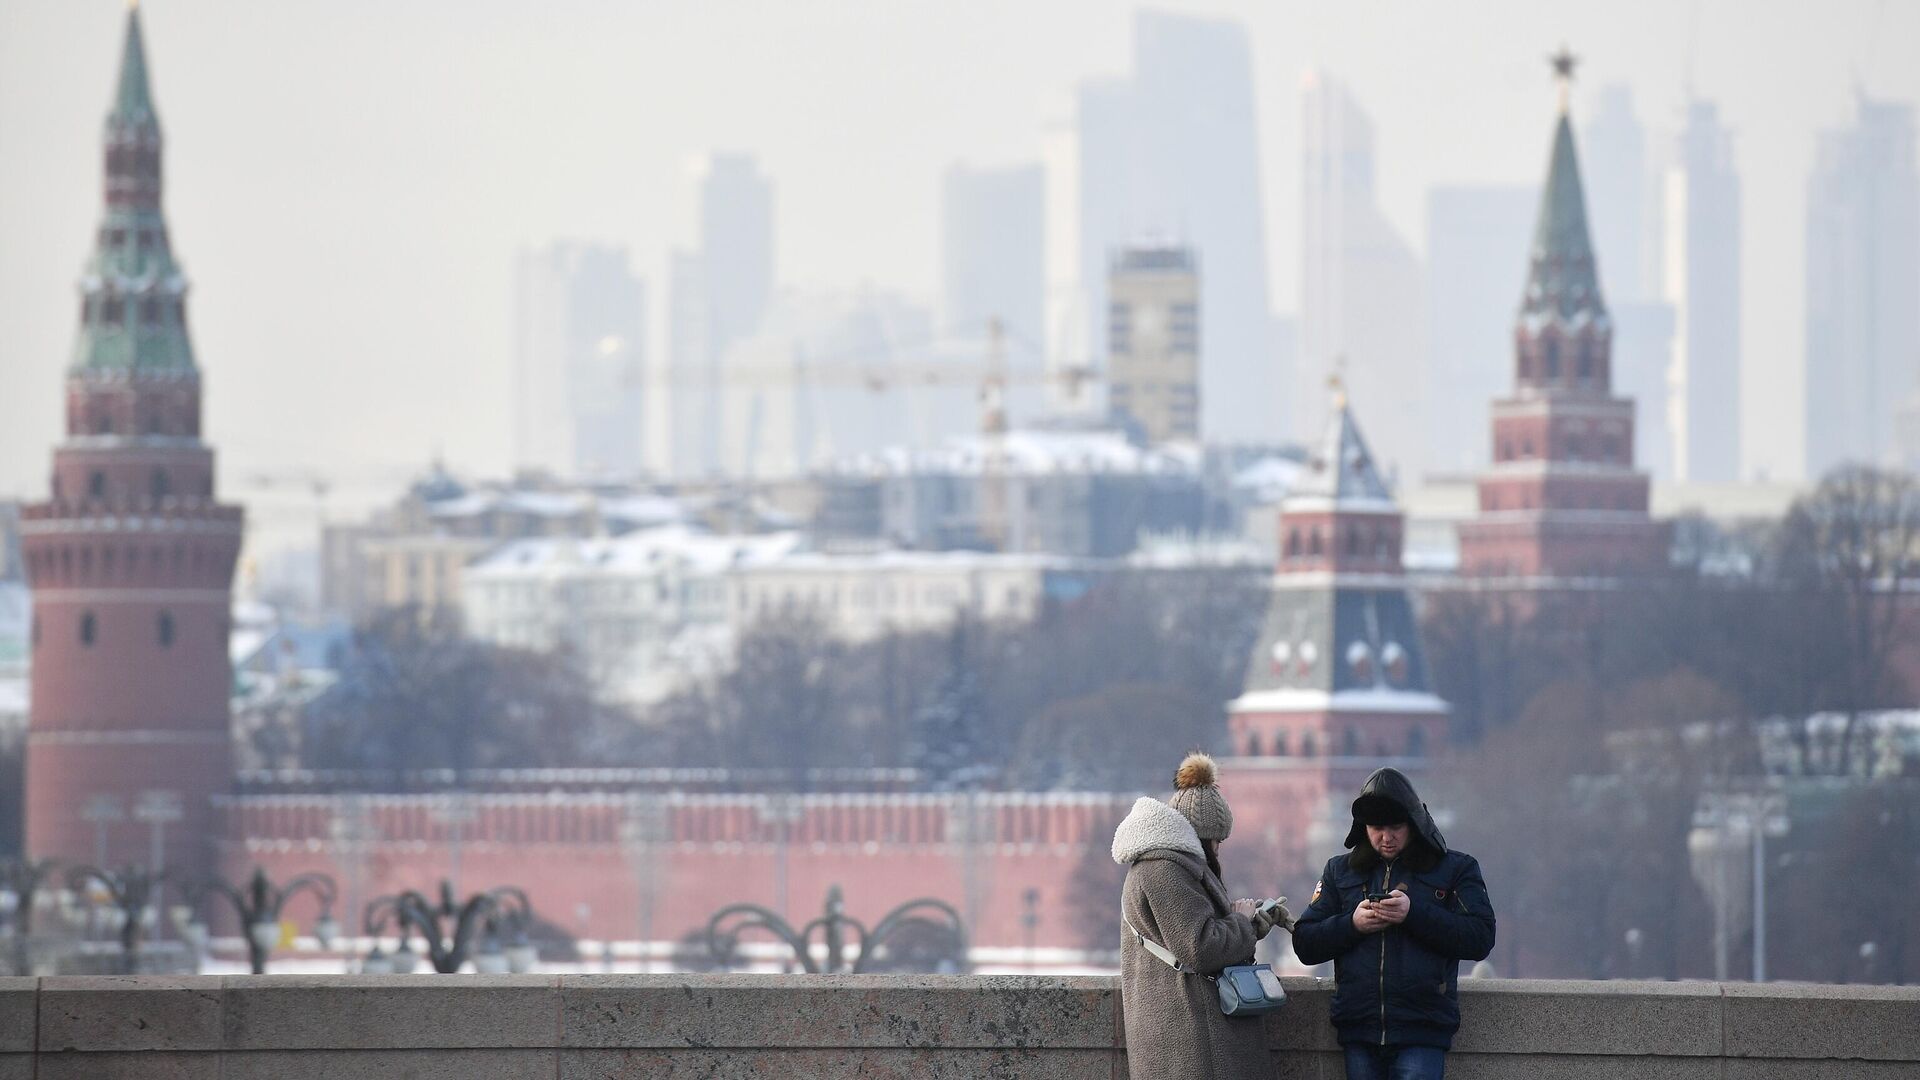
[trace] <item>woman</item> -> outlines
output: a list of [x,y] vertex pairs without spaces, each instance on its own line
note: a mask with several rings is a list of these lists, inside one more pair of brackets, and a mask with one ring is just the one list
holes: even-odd
[[[1292,925],[1283,901],[1261,913],[1257,899],[1229,900],[1222,883],[1217,847],[1231,832],[1232,814],[1216,783],[1216,766],[1209,756],[1195,753],[1183,760],[1176,774],[1176,792],[1167,803],[1142,796],[1116,831],[1111,852],[1116,862],[1129,867],[1123,890],[1122,992],[1129,1075],[1135,1079],[1223,1080],[1268,1075],[1271,1067],[1260,1017],[1230,1017],[1221,1012],[1216,984],[1207,977],[1230,965],[1252,963],[1255,944],[1275,925]],[[1179,970],[1156,955],[1161,949],[1180,964]]]

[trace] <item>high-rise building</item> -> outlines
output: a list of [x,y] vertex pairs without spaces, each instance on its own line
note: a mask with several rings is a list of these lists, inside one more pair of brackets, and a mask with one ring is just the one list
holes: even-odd
[[1680,137],[1676,162],[1666,179],[1665,204],[1666,239],[1664,284],[1677,318],[1667,408],[1675,480],[1696,483],[1727,483],[1739,480],[1741,459],[1740,182],[1732,164],[1731,139],[1711,102],[1695,101],[1688,106],[1686,127]]
[[1175,247],[1124,249],[1114,256],[1109,277],[1109,405],[1116,422],[1146,444],[1198,439],[1205,392],[1200,384],[1201,361],[1202,275],[1192,250]]
[[729,421],[724,413],[728,385],[720,367],[730,347],[760,331],[774,293],[773,187],[751,156],[715,153],[702,161],[696,176],[699,231],[697,250],[672,254],[669,288],[674,472],[684,477],[709,476],[721,470],[728,455],[721,436]]
[[1447,186],[1430,189],[1427,200],[1428,330],[1430,386],[1426,470],[1435,473],[1471,473],[1488,464],[1487,407],[1504,386],[1501,358],[1511,343],[1511,299],[1526,270],[1516,252],[1524,251],[1538,198],[1536,190],[1525,186]]
[[1295,383],[1295,430],[1315,430],[1325,398],[1317,386],[1338,369],[1355,395],[1367,403],[1374,419],[1375,451],[1390,481],[1397,474],[1410,478],[1424,467],[1429,409],[1422,266],[1416,253],[1381,212],[1376,197],[1373,123],[1346,87],[1326,74],[1310,72],[1303,83],[1303,185],[1301,307]]
[[1920,181],[1916,180],[1913,110],[1910,106],[1861,98],[1853,126],[1821,133],[1807,195],[1805,400],[1808,480],[1813,480],[1846,462],[1920,467],[1920,431],[1913,430],[1914,400],[1920,368]]
[[671,441],[671,472],[682,479],[708,478],[719,469],[723,391],[717,357],[709,346],[709,324],[703,260],[698,252],[675,249],[669,253],[667,292],[668,365],[671,403],[670,433]]
[[1133,70],[1128,77],[1085,83],[1078,94],[1076,119],[1079,276],[1091,361],[1105,358],[1108,272],[1112,256],[1121,247],[1149,244],[1190,247],[1206,267],[1200,304],[1207,312],[1207,361],[1201,372],[1201,432],[1211,441],[1272,440],[1282,419],[1285,390],[1273,345],[1250,45],[1239,23],[1141,11],[1135,17]]
[[1673,358],[1674,309],[1662,295],[1660,186],[1648,151],[1646,130],[1635,112],[1629,88],[1616,84],[1600,88],[1593,113],[1585,128],[1585,174],[1596,258],[1614,322],[1613,369],[1615,390],[1637,404],[1634,457],[1657,480],[1673,480],[1675,463],[1668,416],[1669,384]]
[[625,248],[588,244],[557,243],[519,253],[516,265],[516,465],[564,476],[632,475],[642,469],[645,449],[646,324],[644,283],[631,273]]
[[1560,109],[1530,254],[1530,267],[1513,336],[1516,362],[1512,395],[1493,404],[1493,463],[1478,481],[1478,517],[1460,526],[1460,565],[1466,575],[1548,583],[1650,574],[1667,564],[1668,528],[1649,517],[1649,478],[1633,466],[1634,403],[1612,393],[1611,350],[1614,328],[1601,291],[1566,97],[1574,59],[1564,52],[1554,62],[1561,81]]
[[186,323],[187,283],[175,258],[162,208],[162,134],[151,94],[138,8],[128,11],[118,82],[104,137],[105,211],[81,286],[82,306],[65,396],[67,439],[53,451],[51,498],[22,512],[23,554],[33,599],[32,696],[26,771],[26,844],[29,855],[72,863],[149,864],[155,853],[175,872],[196,879],[212,869],[213,797],[232,789],[229,624],[233,572],[242,537],[242,510],[216,501],[213,449],[201,440],[201,383]]
[[1649,227],[1652,174],[1647,155],[1646,131],[1634,109],[1630,88],[1620,83],[1600,87],[1593,112],[1585,125],[1585,173],[1596,255],[1605,272],[1604,286],[1614,306],[1646,299],[1654,235]]
[[705,275],[710,347],[722,354],[730,344],[759,330],[774,292],[773,185],[750,155],[716,154],[707,160],[699,181],[700,254]]
[[998,168],[950,167],[943,178],[941,248],[941,328],[946,334],[985,339],[989,322],[996,320],[1023,351],[1030,351],[1046,340],[1044,259],[1046,178],[1039,164]]

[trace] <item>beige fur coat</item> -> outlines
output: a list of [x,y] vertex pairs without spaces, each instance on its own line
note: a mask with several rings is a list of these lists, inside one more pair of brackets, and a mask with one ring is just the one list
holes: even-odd
[[[1116,831],[1112,852],[1115,862],[1129,866],[1123,891],[1123,915],[1133,928],[1171,951],[1185,966],[1210,975],[1231,964],[1252,963],[1257,934],[1250,918],[1233,913],[1223,885],[1208,869],[1199,839],[1185,817],[1166,804],[1143,796]],[[1123,924],[1121,984],[1129,1074],[1134,1080],[1233,1080],[1270,1076],[1272,1068],[1261,1017],[1227,1017],[1220,1010],[1216,985],[1201,975],[1177,971],[1147,951]]]

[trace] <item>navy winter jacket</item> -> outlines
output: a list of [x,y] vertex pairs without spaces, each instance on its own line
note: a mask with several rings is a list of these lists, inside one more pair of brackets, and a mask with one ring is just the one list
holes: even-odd
[[[1382,862],[1370,847],[1331,858],[1291,936],[1296,954],[1305,965],[1334,962],[1336,985],[1330,1013],[1341,1044],[1449,1047],[1459,1024],[1457,981],[1459,962],[1484,960],[1495,943],[1495,916],[1477,860],[1463,853],[1449,850],[1426,809],[1400,774],[1385,768],[1370,779],[1362,797],[1387,797],[1406,804],[1414,829],[1413,843],[1392,863]],[[1411,905],[1405,922],[1371,935],[1354,928],[1352,916],[1367,893],[1397,890],[1407,893]],[[1359,845],[1366,845],[1364,828],[1355,825]]]

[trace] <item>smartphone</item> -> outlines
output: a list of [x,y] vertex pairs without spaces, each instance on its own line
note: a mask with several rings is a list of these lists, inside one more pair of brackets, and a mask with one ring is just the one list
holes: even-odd
[[1386,901],[1392,899],[1393,894],[1388,892],[1369,892],[1364,896],[1364,900],[1370,902],[1377,902]]

